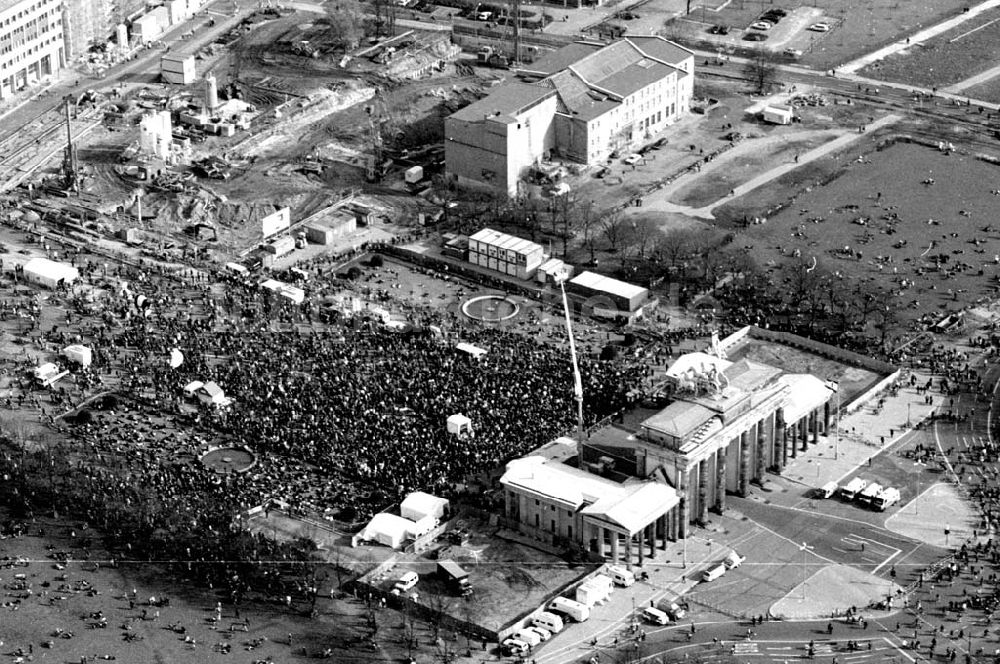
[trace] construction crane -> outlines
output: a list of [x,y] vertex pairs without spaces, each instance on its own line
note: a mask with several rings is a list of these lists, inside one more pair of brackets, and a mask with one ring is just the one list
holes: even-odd
[[515,65],[521,62],[520,5],[520,0],[508,0],[508,14],[503,34],[497,47],[487,45],[480,49],[476,56],[480,65],[505,69]]
[[64,99],[64,107],[67,141],[67,145],[64,152],[64,156],[62,168],[65,190],[79,193],[79,177],[77,149],[73,142],[71,119],[71,105],[75,110],[77,102],[72,95],[67,95]]
[[384,149],[381,124],[382,118],[375,104],[364,107],[368,116],[370,149],[366,166],[366,179],[371,182],[379,182],[384,174],[383,166],[384,162]]

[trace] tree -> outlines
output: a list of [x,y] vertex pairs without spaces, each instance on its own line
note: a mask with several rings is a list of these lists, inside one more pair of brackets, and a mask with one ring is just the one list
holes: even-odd
[[676,229],[670,231],[659,238],[656,244],[656,250],[668,261],[671,268],[676,268],[680,260],[686,256],[690,251],[692,246],[693,236],[692,231],[685,229]]
[[631,225],[625,219],[620,211],[614,211],[605,216],[601,221],[601,229],[609,244],[609,248],[611,252],[617,252],[621,247],[627,235]]
[[778,69],[776,59],[773,52],[761,46],[757,48],[749,59],[745,67],[745,76],[750,80],[757,94],[765,94],[777,81]]
[[595,260],[596,242],[598,227],[598,220],[595,211],[593,201],[586,201],[578,204],[578,224],[583,236],[583,245],[589,252],[589,261],[592,265]]
[[365,34],[364,26],[365,16],[360,4],[355,0],[339,0],[335,4],[328,6],[326,19],[330,26],[331,37],[338,45],[348,50],[356,48]]
[[654,219],[646,217],[641,217],[634,220],[632,225],[634,244],[637,250],[639,259],[643,261],[646,257],[646,251],[654,245],[656,239],[661,233],[658,225]]

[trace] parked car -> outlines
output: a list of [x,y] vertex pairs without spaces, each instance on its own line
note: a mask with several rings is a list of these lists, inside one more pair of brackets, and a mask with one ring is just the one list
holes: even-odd
[[788,13],[787,11],[779,8],[775,8],[768,11],[767,13],[776,15],[780,17],[786,17]]
[[816,32],[826,32],[830,31],[831,27],[828,23],[823,22],[819,22],[809,26],[808,30]]
[[750,25],[750,29],[766,31],[771,29],[773,26],[772,24],[765,21],[758,21]]
[[634,153],[627,156],[622,160],[624,164],[632,165],[636,164],[642,161],[642,156],[638,154]]
[[415,586],[419,581],[419,577],[417,573],[413,571],[407,571],[398,579],[394,586],[393,592],[399,594],[407,592]]
[[601,167],[594,173],[594,177],[599,179],[603,179],[609,174],[610,170],[606,167]]
[[515,638],[506,638],[501,645],[501,649],[506,656],[515,656],[524,655],[529,652],[529,647],[527,643]]
[[542,642],[546,642],[552,638],[552,633],[546,629],[536,625],[531,625],[525,629],[530,630],[536,633]]
[[783,55],[796,59],[802,56],[803,52],[801,50],[792,48],[788,48],[783,51]]
[[723,25],[714,25],[709,29],[710,34],[725,35],[729,34],[730,27]]
[[781,17],[769,13],[765,13],[758,18],[759,21],[764,21],[775,25],[781,21]]
[[768,39],[768,35],[760,32],[752,32],[744,35],[743,39],[749,41],[765,41]]

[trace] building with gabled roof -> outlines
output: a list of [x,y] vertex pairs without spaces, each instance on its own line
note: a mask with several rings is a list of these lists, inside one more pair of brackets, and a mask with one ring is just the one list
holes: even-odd
[[486,97],[453,114],[445,120],[446,173],[460,185],[496,189],[516,196],[520,179],[531,166],[553,158],[591,165],[606,159],[612,152],[629,150],[657,134],[686,113],[693,91],[694,53],[659,36],[631,36],[608,44],[586,41],[572,43],[515,72],[519,79],[499,86]]

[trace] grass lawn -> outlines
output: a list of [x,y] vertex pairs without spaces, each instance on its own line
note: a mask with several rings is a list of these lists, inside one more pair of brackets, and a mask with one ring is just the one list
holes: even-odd
[[858,73],[869,77],[927,87],[942,87],[962,81],[995,65],[1000,59],[1000,9],[993,9],[927,42],[919,44],[865,67]]
[[[796,252],[807,261],[813,257],[846,279],[891,284],[900,294],[900,318],[913,319],[929,313],[939,316],[996,293],[993,283],[1000,269],[1000,224],[996,223],[995,210],[1000,198],[1000,168],[970,155],[948,154],[918,144],[899,142],[881,151],[865,152],[871,148],[859,146],[836,159],[830,159],[795,172],[766,191],[758,190],[714,210],[717,218],[737,222],[744,214],[768,217],[765,223],[745,228],[736,240],[737,246],[748,246],[760,263],[780,264]],[[773,193],[782,190],[792,199],[786,207],[770,215],[766,212],[785,199]],[[843,173],[825,185],[819,183],[836,174],[839,168]]]
[[[733,0],[716,11],[711,2],[707,3],[704,12],[699,8],[667,26],[669,36],[707,49],[752,48],[759,42],[750,42],[743,39],[746,30],[764,11],[780,7],[791,15],[782,21],[793,20],[796,10],[805,20],[787,34],[781,23],[775,27],[775,35],[760,43],[775,50],[794,48],[805,52],[798,62],[825,70],[836,67],[857,57],[961,12],[969,3],[964,0],[877,0],[846,2],[839,0],[784,0],[779,3],[750,0]],[[816,33],[805,30],[810,22],[829,22],[834,28],[826,33]],[[725,36],[712,35],[707,32],[712,25],[730,26],[730,34]]]

